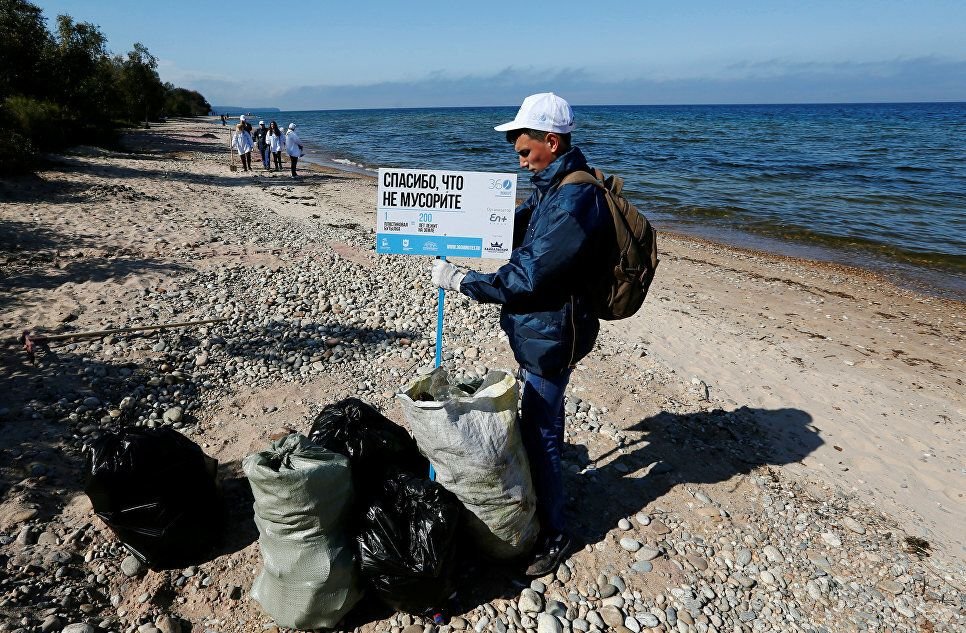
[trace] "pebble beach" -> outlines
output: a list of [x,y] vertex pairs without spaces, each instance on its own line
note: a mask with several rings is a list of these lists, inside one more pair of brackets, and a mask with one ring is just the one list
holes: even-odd
[[[374,254],[375,179],[307,164],[296,182],[282,172],[231,172],[222,128],[214,118],[174,120],[124,134],[124,152],[82,147],[49,159],[34,176],[0,178],[0,597],[0,632],[277,632],[275,625],[248,594],[261,562],[242,459],[288,431],[306,432],[321,406],[354,395],[404,426],[394,393],[431,365],[435,354],[436,292],[429,279],[429,258]],[[397,633],[537,631],[541,632],[962,631],[966,626],[966,462],[963,304],[898,287],[881,275],[662,233],[660,269],[643,310],[628,320],[603,324],[597,347],[575,370],[566,400],[568,517],[582,545],[554,575],[529,582],[517,569],[475,561],[463,570],[444,622],[389,611],[372,597],[362,600],[343,625],[346,631]],[[139,426],[176,428],[217,459],[231,526],[216,556],[195,567],[157,572],[144,569],[93,513],[83,490],[83,444],[121,421]],[[498,322],[498,308],[447,293],[443,360],[452,371],[469,379],[516,366]],[[17,339],[23,331],[54,334],[217,319],[217,324],[58,342],[32,362]],[[493,271],[497,263],[456,259],[457,263]]]

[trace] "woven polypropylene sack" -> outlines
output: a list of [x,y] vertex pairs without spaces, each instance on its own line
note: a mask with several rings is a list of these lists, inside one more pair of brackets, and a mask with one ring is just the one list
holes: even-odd
[[280,627],[310,629],[334,627],[361,597],[355,560],[355,548],[348,530],[352,499],[351,475],[347,458],[318,447],[300,434],[292,434],[272,444],[269,450],[247,456],[242,464],[253,491],[255,516],[264,567],[253,585],[251,594]]
[[527,458],[517,421],[518,386],[514,376],[502,371],[489,371],[480,386],[469,394],[452,384],[444,367],[408,383],[397,396],[420,450],[434,467],[437,481],[460,499],[469,512],[466,523],[479,549],[492,557],[506,559],[526,553],[536,540],[539,530],[535,497]]

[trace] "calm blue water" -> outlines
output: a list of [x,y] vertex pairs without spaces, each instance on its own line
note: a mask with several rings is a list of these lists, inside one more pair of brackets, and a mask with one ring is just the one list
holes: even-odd
[[[577,106],[574,139],[594,166],[625,176],[627,194],[656,226],[744,246],[894,272],[904,280],[923,282],[951,297],[966,297],[966,103],[910,104],[710,106]],[[288,112],[272,116],[281,124],[296,121],[315,161],[372,170],[381,166],[515,172],[518,163],[511,146],[491,126],[512,119],[517,107]],[[528,174],[521,172],[521,190],[528,186]]]

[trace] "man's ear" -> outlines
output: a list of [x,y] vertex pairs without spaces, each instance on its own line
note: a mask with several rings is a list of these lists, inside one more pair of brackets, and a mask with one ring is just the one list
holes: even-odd
[[551,152],[555,155],[557,154],[561,146],[561,139],[556,133],[548,132],[545,137],[545,141],[548,145]]

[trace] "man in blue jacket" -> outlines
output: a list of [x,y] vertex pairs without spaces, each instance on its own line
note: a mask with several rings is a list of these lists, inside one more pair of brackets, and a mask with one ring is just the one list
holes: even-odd
[[574,365],[592,350],[600,327],[593,307],[592,292],[606,277],[598,255],[608,240],[614,241],[612,220],[604,194],[592,184],[559,184],[572,171],[591,171],[580,149],[570,144],[574,121],[570,104],[552,92],[527,96],[513,121],[496,127],[514,145],[522,168],[529,169],[534,190],[530,198],[516,209],[513,250],[509,262],[492,274],[461,270],[442,259],[435,261],[431,277],[437,286],[458,291],[480,302],[502,304],[500,323],[507,335],[524,381],[521,409],[521,428],[537,495],[537,509],[543,532],[526,574],[539,577],[555,570],[574,544],[565,524],[562,455],[564,435],[564,394]]

